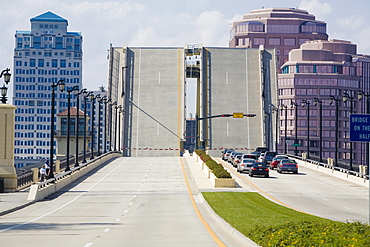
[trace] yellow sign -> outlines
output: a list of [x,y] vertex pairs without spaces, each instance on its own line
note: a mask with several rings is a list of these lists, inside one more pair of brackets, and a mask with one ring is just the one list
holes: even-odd
[[233,118],[243,118],[244,114],[242,113],[233,113]]

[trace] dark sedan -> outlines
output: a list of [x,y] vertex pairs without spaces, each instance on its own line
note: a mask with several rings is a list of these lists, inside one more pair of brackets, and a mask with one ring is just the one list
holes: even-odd
[[279,173],[286,172],[292,172],[296,174],[298,173],[298,165],[296,161],[292,159],[282,159],[279,163],[277,168],[277,172]]
[[249,176],[253,177],[255,175],[263,175],[265,177],[269,177],[269,168],[267,164],[263,162],[258,162],[254,163],[249,171]]

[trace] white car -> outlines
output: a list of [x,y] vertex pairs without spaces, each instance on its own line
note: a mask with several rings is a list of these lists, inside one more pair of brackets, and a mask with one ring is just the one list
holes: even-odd
[[253,159],[249,158],[245,159],[243,159],[239,164],[238,162],[237,168],[237,172],[240,172],[241,173],[245,171],[249,171],[254,163],[257,162]]

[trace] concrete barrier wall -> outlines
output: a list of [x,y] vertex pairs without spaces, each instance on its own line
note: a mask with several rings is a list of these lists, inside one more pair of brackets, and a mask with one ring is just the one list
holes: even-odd
[[56,175],[54,179],[50,179],[46,181],[31,185],[30,191],[28,197],[28,201],[37,201],[41,200],[54,193],[60,190],[74,181],[108,161],[122,156],[120,153],[109,153],[109,154],[98,157],[85,164],[84,164],[77,168],[73,168],[69,171]]
[[343,180],[367,187],[368,189],[369,185],[369,180],[364,179],[366,178],[350,175],[349,173],[336,170],[326,167],[310,163],[310,162],[300,160],[296,159],[296,162],[297,160],[299,166],[303,166],[308,168],[313,169],[325,174],[342,179]]

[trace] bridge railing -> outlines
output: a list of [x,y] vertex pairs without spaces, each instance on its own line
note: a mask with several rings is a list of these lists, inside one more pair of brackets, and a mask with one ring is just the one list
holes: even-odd
[[[34,168],[38,168],[38,169],[42,166],[44,162],[40,162],[40,163],[35,164],[16,169],[17,177],[17,190],[20,190],[26,188],[30,186],[35,182],[36,182],[34,176]],[[64,172],[66,168],[67,164],[67,158],[65,158],[60,160],[60,172]],[[74,167],[75,163],[75,157],[71,155],[70,159],[70,163],[69,164],[70,168]],[[78,157],[78,160],[81,166],[81,164],[84,156],[81,152]],[[89,152],[86,152],[86,159],[90,159],[91,154],[90,150]],[[94,151],[94,156],[98,156],[98,151]],[[41,174],[37,173],[38,180],[40,179],[40,175]]]
[[329,169],[333,170],[350,175],[366,179],[367,180],[369,179],[369,175],[366,174],[366,170],[365,168],[365,172],[361,172],[360,166],[357,164],[353,164],[352,169],[349,169],[349,164],[342,162],[338,162],[337,166],[329,164],[328,159],[323,160],[327,162],[320,162],[318,157],[312,156],[312,158],[310,159],[304,158],[301,156],[296,156],[292,154],[287,154],[287,156],[300,160],[319,166]]

